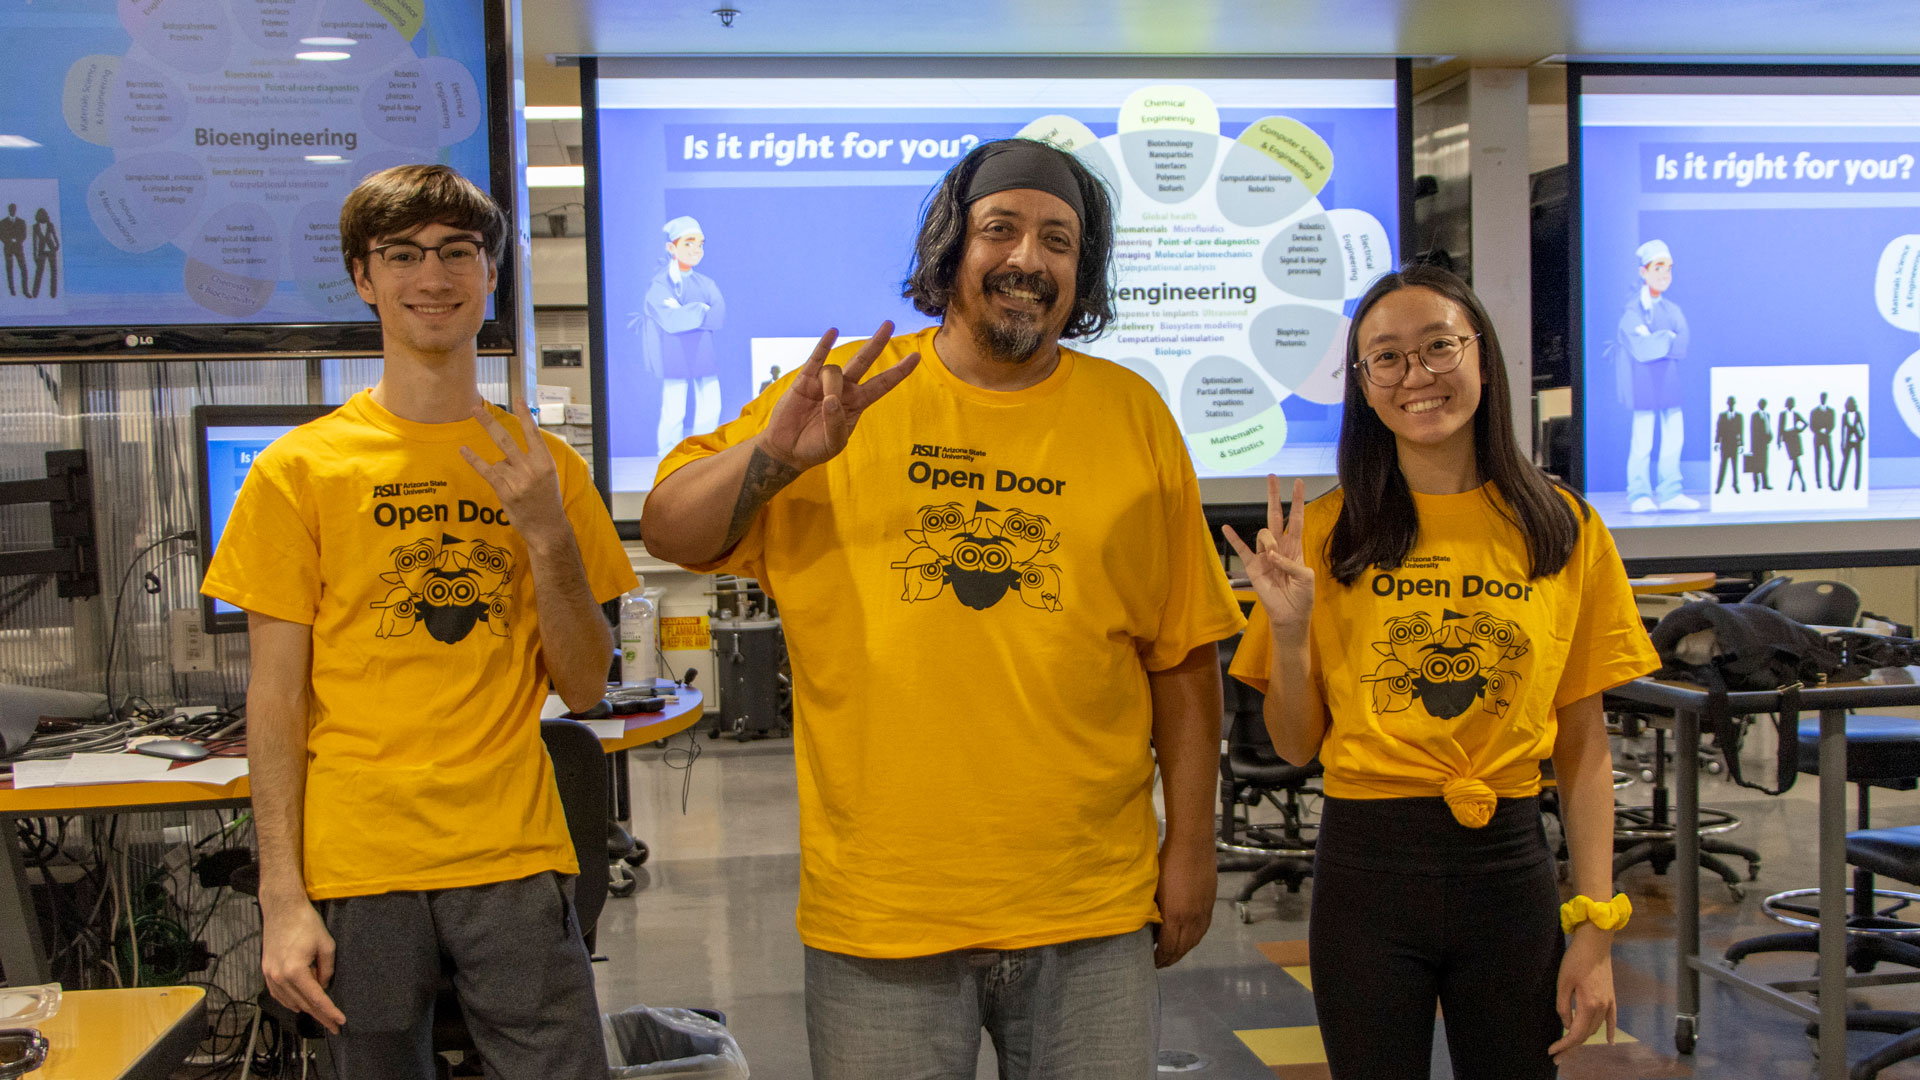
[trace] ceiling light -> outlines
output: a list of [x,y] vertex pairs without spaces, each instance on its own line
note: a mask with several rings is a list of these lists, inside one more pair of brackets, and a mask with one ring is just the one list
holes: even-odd
[[316,46],[352,46],[358,44],[357,39],[342,37],[308,37],[301,39],[301,44]]
[[536,106],[530,105],[525,107],[524,114],[527,120],[565,121],[582,119],[583,112],[581,106]]
[[731,28],[736,17],[740,14],[739,10],[729,7],[722,7],[713,10],[712,14],[719,18],[724,27]]
[[38,148],[40,144],[24,136],[7,134],[0,134],[0,148]]
[[584,187],[584,167],[576,165],[567,166],[528,166],[526,170],[528,188]]
[[294,54],[296,59],[310,61],[336,61],[345,60],[351,57],[350,53],[334,51],[308,51]]

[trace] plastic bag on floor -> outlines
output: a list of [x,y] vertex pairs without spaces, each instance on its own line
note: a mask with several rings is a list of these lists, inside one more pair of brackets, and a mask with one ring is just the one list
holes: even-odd
[[641,1007],[603,1016],[602,1025],[612,1080],[747,1080],[750,1071],[740,1047],[724,1025],[689,1009]]

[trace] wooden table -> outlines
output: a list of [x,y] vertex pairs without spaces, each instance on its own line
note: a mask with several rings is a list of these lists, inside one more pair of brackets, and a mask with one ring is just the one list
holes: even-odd
[[116,990],[63,992],[60,1013],[36,1026],[50,1043],[46,1064],[29,1075],[33,1080],[165,1080],[203,1038],[206,1026],[204,989],[179,986]]
[[[47,982],[51,977],[19,845],[11,840],[16,819],[46,816],[95,815],[176,810],[212,810],[246,807],[250,800],[249,780],[243,776],[225,785],[190,783],[146,782],[65,786],[13,790],[11,779],[0,780],[0,837],[7,839],[0,862],[0,963],[7,984],[26,985]],[[601,739],[602,751],[613,754],[679,733],[699,722],[703,711],[703,694],[690,687],[673,691],[678,700],[660,712],[627,716],[625,731],[618,739]]]
[[603,752],[614,753],[661,740],[682,732],[698,723],[703,713],[703,694],[692,686],[664,691],[668,695],[678,699],[659,713],[637,714],[626,718],[626,731],[618,740],[602,739]]
[[[1845,1023],[1849,977],[1845,960],[1848,905],[1846,851],[1847,815],[1846,722],[1848,710],[1920,704],[1920,667],[1876,670],[1866,681],[1803,688],[1800,708],[1819,712],[1818,845],[1819,891],[1818,978],[1775,984],[1746,977],[1717,958],[1699,957],[1699,769],[1693,765],[1698,759],[1702,714],[1710,696],[1707,689],[1693,684],[1641,678],[1610,692],[1633,701],[1674,709],[1677,812],[1675,869],[1678,961],[1674,1044],[1681,1054],[1691,1054],[1699,1031],[1700,978],[1703,974],[1785,1010],[1800,1019],[1820,1023],[1818,1075],[1824,1080],[1845,1080],[1849,1073]],[[1777,691],[1731,691],[1727,696],[1728,712],[1734,716],[1779,712],[1782,694]],[[1817,1007],[1791,995],[1817,990]],[[1886,976],[1855,976],[1885,981]]]

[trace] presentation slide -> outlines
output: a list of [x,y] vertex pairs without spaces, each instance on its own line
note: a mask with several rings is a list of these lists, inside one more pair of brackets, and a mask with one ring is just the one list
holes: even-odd
[[0,295],[0,327],[365,322],[371,317],[340,262],[338,220],[342,199],[364,175],[412,162],[445,162],[486,187],[489,155],[485,107],[485,6],[475,0],[120,0],[46,0],[8,4],[0,19],[8,60],[0,68],[0,253],[5,259],[6,291]]
[[[1920,517],[1920,178],[1920,79],[1592,75],[1578,83],[1585,492],[1614,530],[1848,522],[1889,523]],[[1751,550],[1750,531],[1717,530],[1696,552]],[[1857,546],[1837,529],[1786,540],[1805,549]],[[1623,538],[1624,553],[1653,550]]]
[[889,318],[904,332],[929,324],[900,297],[924,198],[947,171],[981,141],[1017,136],[1044,140],[1071,151],[1106,180],[1116,198],[1117,319],[1099,340],[1065,344],[1136,370],[1163,396],[1183,430],[1201,478],[1333,473],[1348,310],[1374,277],[1396,265],[1399,225],[1396,83],[1389,63],[1376,78],[1220,79],[658,79],[601,77],[596,84],[603,264],[604,380],[612,423],[607,433],[614,492],[649,489],[660,457],[683,438],[729,420],[768,383],[803,360],[827,326],[857,336]]

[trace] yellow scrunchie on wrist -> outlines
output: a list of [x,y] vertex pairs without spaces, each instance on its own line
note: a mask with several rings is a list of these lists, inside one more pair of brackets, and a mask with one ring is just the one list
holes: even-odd
[[1563,933],[1570,933],[1580,923],[1590,921],[1602,930],[1618,930],[1627,924],[1632,912],[1632,906],[1628,897],[1622,893],[1615,895],[1611,901],[1602,903],[1584,895],[1578,895],[1561,906],[1560,917]]

